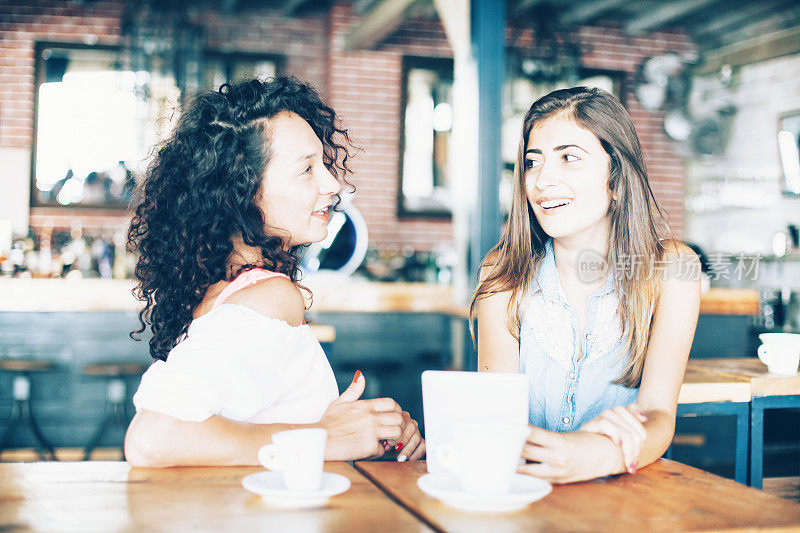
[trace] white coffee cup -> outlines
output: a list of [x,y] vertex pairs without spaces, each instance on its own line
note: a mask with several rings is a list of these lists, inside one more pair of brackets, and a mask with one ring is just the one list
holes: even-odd
[[287,489],[294,491],[315,491],[321,488],[327,433],[326,429],[316,428],[306,428],[279,432],[272,434],[272,443],[259,448],[258,460],[266,469],[282,472],[284,483]]
[[504,494],[509,492],[511,482],[519,464],[522,448],[530,431],[528,425],[492,424],[470,424],[458,427],[453,433],[453,440],[443,444],[436,449],[436,456],[440,464],[447,470],[457,475],[463,492],[483,494]]
[[792,375],[797,374],[800,363],[800,334],[780,333],[768,333],[759,335],[762,344],[758,349],[757,353],[760,360],[767,365],[770,373],[781,375]]

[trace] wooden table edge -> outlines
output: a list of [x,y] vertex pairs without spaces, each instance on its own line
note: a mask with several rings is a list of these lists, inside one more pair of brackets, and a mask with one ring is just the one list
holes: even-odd
[[353,466],[356,470],[386,495],[390,499],[411,514],[426,526],[437,532],[446,533],[446,531],[428,519],[421,513],[414,509],[412,505],[404,501],[401,497],[397,496],[388,489],[383,486],[371,473],[361,466],[362,463],[370,463],[373,461],[354,461]]
[[[756,493],[800,509],[800,504],[775,495],[766,493],[762,490],[740,484],[733,480],[684,463],[661,457],[647,467],[659,464],[668,469],[676,467],[669,465],[677,465],[680,470],[687,469],[700,477],[712,476],[720,483],[745,491]],[[397,495],[387,488],[369,472],[369,465],[376,463],[372,461],[358,461],[353,463],[356,470],[394,501],[420,520],[425,525],[438,532],[444,532],[448,530],[426,518],[421,511],[417,511],[410,497],[408,503],[404,501],[403,493]],[[779,525],[740,527],[709,529],[700,528],[696,529],[687,529],[682,531],[700,532],[717,531],[728,533],[736,532],[795,531],[800,531],[800,525],[796,524]],[[587,480],[591,482],[596,480]]]

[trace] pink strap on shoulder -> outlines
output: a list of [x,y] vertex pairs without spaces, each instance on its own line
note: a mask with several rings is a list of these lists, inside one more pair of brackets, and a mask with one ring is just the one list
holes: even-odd
[[238,275],[219,295],[212,306],[212,311],[221,305],[232,295],[236,292],[243,289],[248,286],[260,281],[276,277],[290,278],[284,274],[262,269],[252,269]]

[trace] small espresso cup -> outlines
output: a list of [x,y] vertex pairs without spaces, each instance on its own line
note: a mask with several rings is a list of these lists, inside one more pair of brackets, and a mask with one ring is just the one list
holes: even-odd
[[282,472],[284,483],[287,489],[293,491],[315,491],[321,488],[322,476],[327,435],[327,430],[319,428],[306,428],[279,432],[272,434],[272,443],[261,447],[258,453],[258,460],[266,469]]
[[453,433],[453,439],[436,448],[436,457],[443,468],[457,475],[461,489],[465,492],[479,494],[504,494],[509,492],[512,480],[520,462],[522,448],[530,431],[528,425],[492,424],[470,424],[456,428]]
[[780,333],[770,333],[758,335],[762,343],[758,349],[757,353],[760,360],[767,365],[768,369],[771,374],[783,375],[792,375],[797,374],[800,363],[800,334]]

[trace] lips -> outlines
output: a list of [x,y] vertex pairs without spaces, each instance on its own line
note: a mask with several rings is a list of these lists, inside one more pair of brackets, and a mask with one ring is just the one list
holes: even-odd
[[330,205],[329,205],[322,208],[311,212],[311,216],[317,218],[327,225],[330,219],[329,213]]
[[327,215],[328,209],[330,208],[330,204],[320,209],[313,211],[312,210],[312,215],[320,216],[324,216]]
[[549,210],[554,209],[568,205],[572,203],[574,199],[566,197],[544,197],[536,200],[537,205],[538,205],[545,210]]

